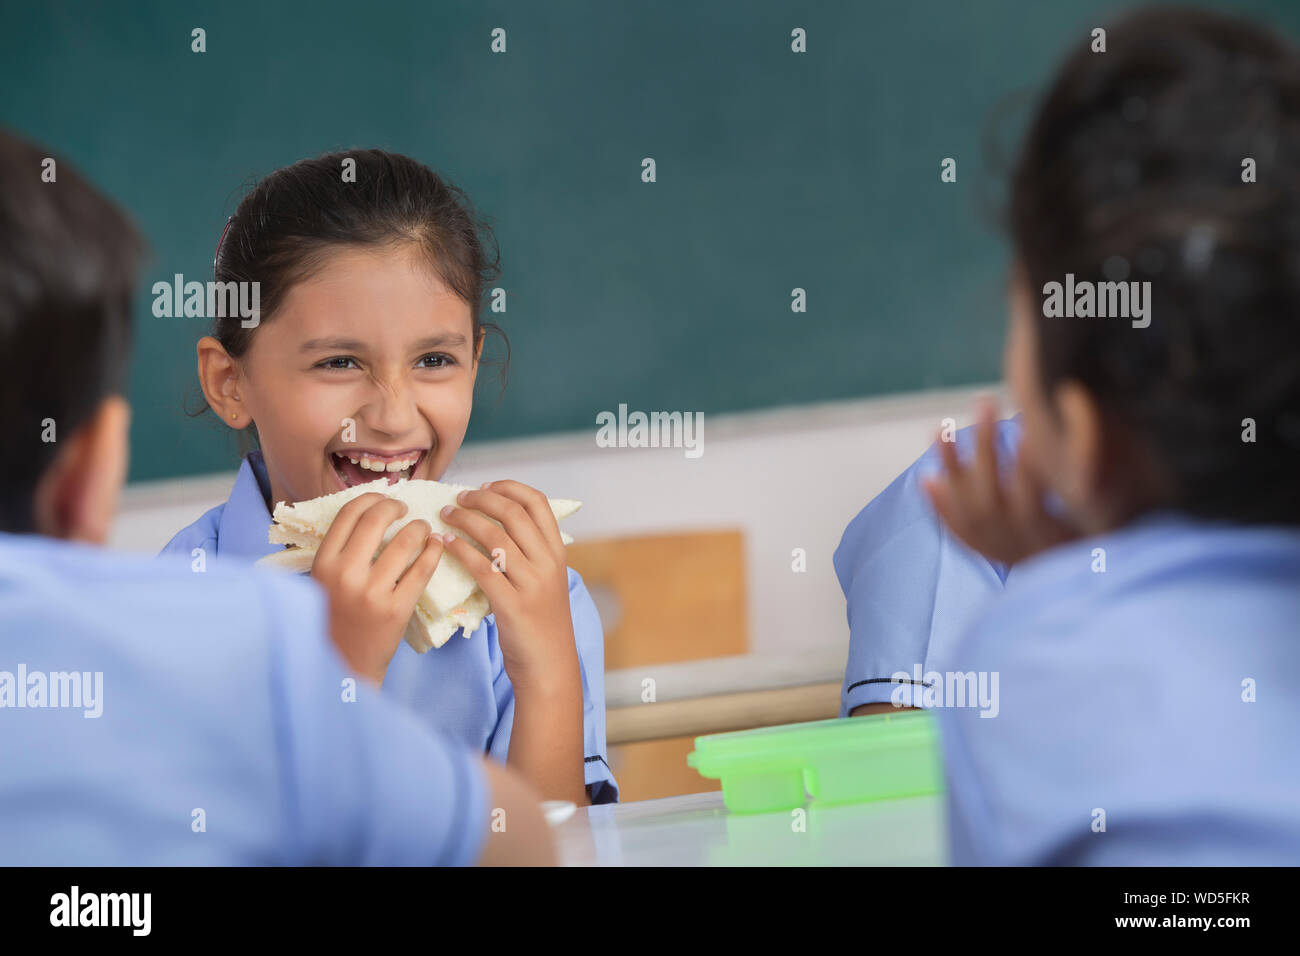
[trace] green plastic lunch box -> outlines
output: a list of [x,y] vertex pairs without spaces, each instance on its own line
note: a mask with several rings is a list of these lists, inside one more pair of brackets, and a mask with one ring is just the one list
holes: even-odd
[[939,793],[944,787],[935,717],[925,710],[908,712],[816,721],[697,737],[686,762],[704,777],[721,780],[725,806],[734,813],[758,813],[802,807],[809,795],[820,805],[866,802]]

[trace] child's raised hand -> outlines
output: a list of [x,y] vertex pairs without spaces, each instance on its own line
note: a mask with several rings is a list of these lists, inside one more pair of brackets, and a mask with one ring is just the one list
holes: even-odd
[[332,639],[351,667],[358,673],[380,684],[421,594],[436,569],[444,547],[426,521],[413,521],[400,530],[377,556],[386,529],[407,511],[406,503],[375,493],[366,493],[342,506],[318,548],[310,573],[329,594]]
[[976,452],[973,464],[963,465],[957,455],[955,442],[938,440],[944,473],[924,481],[924,487],[937,513],[954,534],[969,547],[991,560],[1010,565],[1021,561],[1038,552],[1078,536],[1077,531],[1044,509],[1044,489],[1038,482],[1028,464],[1029,457],[1022,446],[1010,482],[1004,482],[999,469],[996,446],[996,405],[986,401],[981,407],[976,433]]
[[461,562],[488,597],[495,615],[506,671],[517,691],[523,687],[551,690],[570,684],[577,676],[577,655],[569,599],[566,554],[556,520],[544,494],[520,482],[505,480],[485,484],[481,489],[462,492],[457,499],[461,507],[447,506],[442,513],[443,520],[483,546],[491,556],[485,556],[462,537],[450,533],[445,540],[446,551]]

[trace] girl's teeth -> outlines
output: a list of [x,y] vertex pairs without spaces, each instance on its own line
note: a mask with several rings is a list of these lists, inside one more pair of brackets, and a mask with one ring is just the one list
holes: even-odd
[[365,457],[357,458],[336,453],[340,459],[345,458],[353,464],[358,465],[363,469],[381,473],[395,473],[407,471],[415,464],[418,458],[399,460],[388,462],[370,459]]

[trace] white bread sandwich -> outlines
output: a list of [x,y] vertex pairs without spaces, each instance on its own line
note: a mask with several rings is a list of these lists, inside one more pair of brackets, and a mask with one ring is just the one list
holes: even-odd
[[[286,549],[263,558],[257,563],[297,572],[309,571],[324,536],[343,505],[361,495],[372,491],[404,501],[409,511],[387,529],[382,540],[386,545],[402,527],[414,520],[426,520],[438,534],[454,531],[486,555],[486,549],[441,520],[441,508],[456,504],[456,496],[470,487],[428,480],[412,479],[390,484],[386,477],[348,489],[294,504],[277,503],[268,535],[268,542],[287,545]],[[443,645],[460,628],[467,639],[491,610],[488,599],[462,564],[445,551],[421,596],[404,635],[408,644],[420,654]],[[567,499],[548,500],[557,521],[570,516],[581,507],[581,502]],[[566,546],[573,539],[562,533]]]

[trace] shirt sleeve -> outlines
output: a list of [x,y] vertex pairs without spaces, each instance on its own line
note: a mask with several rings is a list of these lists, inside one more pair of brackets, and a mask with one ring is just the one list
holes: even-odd
[[[846,600],[851,643],[841,698],[841,718],[862,704],[892,702],[900,706],[921,706],[927,673],[939,666],[958,641],[966,625],[991,595],[1001,590],[1008,570],[972,551],[953,536],[931,508],[921,482],[941,468],[937,447],[933,446],[874,499],[849,523],[832,561]],[[1013,452],[1018,422],[999,422],[999,441],[1004,460]],[[956,433],[958,453],[964,457],[972,453],[974,428],[965,428]]]
[[194,548],[202,548],[207,554],[207,558],[214,558],[216,554],[217,528],[223,506],[218,506],[211,509],[194,522],[177,532],[159,552],[159,556],[179,556],[188,561],[194,557],[193,552]]
[[[603,629],[594,602],[577,572],[570,568],[568,572],[570,606],[578,656],[583,697],[584,753],[584,778],[592,804],[611,803],[618,800],[618,787],[609,764],[606,750]],[[499,716],[489,744],[489,753],[503,763],[507,758],[515,711],[514,693],[503,665],[493,681]]]
[[580,575],[569,568],[569,595],[582,679],[584,715],[584,776],[592,804],[614,803],[618,801],[618,787],[607,758],[606,733],[604,646],[603,630],[597,609]]
[[259,576],[269,612],[272,648],[270,682],[276,750],[281,768],[281,797],[288,862],[295,864],[362,865],[468,865],[477,861],[487,834],[490,792],[479,754],[424,727],[417,718],[386,700],[363,679],[350,677],[329,641],[323,596],[310,581],[263,573]]

